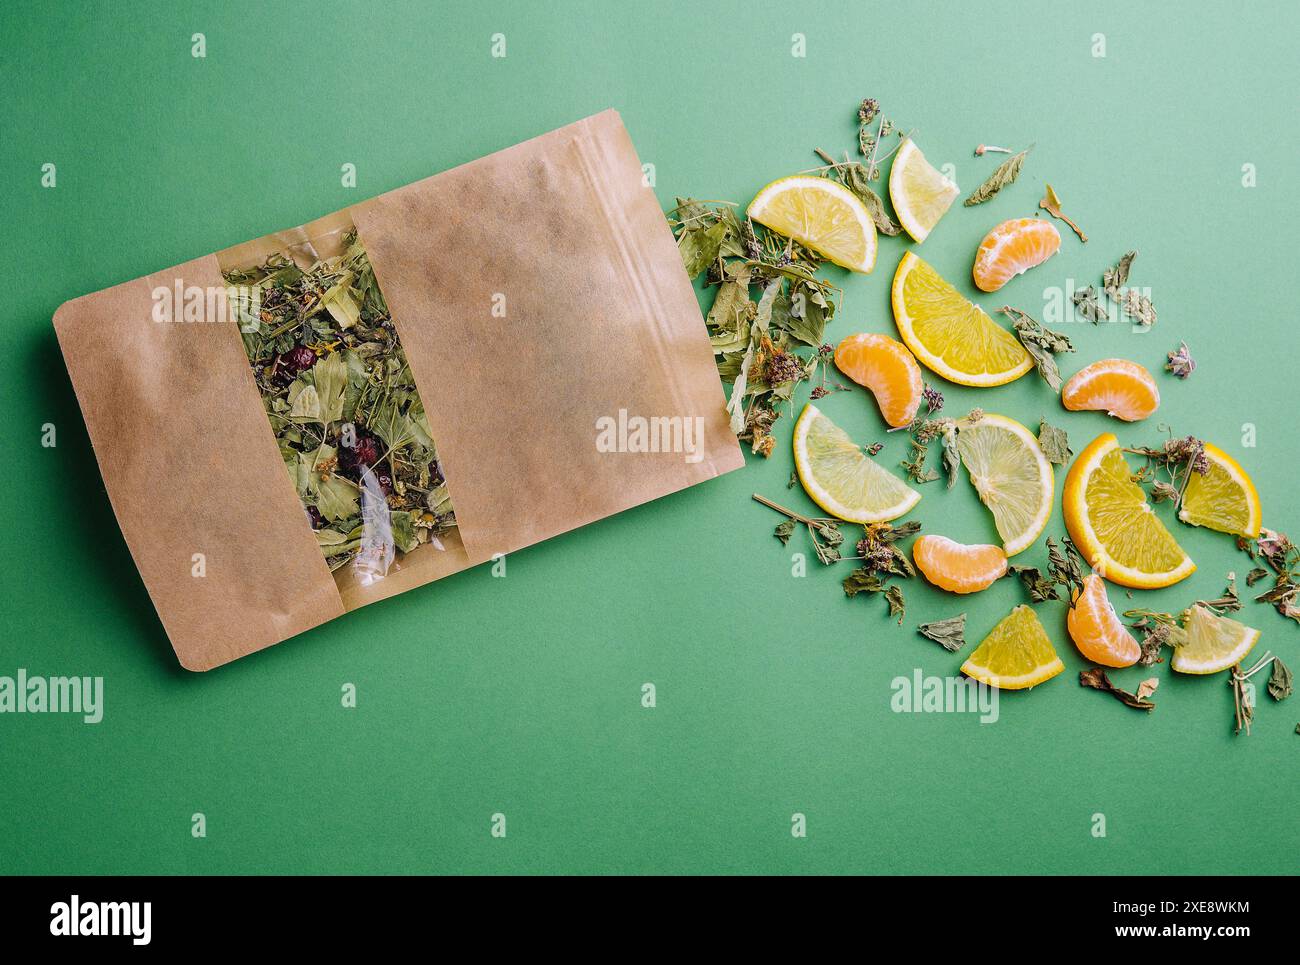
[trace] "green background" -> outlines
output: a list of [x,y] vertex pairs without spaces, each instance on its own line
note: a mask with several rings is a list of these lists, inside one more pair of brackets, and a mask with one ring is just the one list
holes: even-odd
[[[971,155],[977,142],[1034,147],[1020,181],[986,206],[952,209],[919,252],[970,295],[969,264],[982,234],[1002,219],[1031,215],[1048,179],[1091,237],[1083,246],[1064,228],[1061,254],[980,303],[1043,312],[1045,287],[1093,283],[1128,248],[1140,249],[1131,282],[1150,289],[1160,320],[1149,335],[1118,325],[1067,325],[1079,352],[1062,360],[1066,376],[1097,357],[1128,356],[1155,371],[1183,338],[1201,365],[1186,384],[1159,373],[1163,405],[1151,422],[1127,427],[1096,413],[1067,414],[1036,377],[983,392],[942,384],[952,414],[980,405],[1036,427],[1040,414],[1069,429],[1076,451],[1103,430],[1132,445],[1159,441],[1158,421],[1216,442],[1246,463],[1264,499],[1266,525],[1295,532],[1294,315],[1296,6],[1286,3],[1216,4],[824,3],[794,12],[742,4],[210,4],[184,11],[120,2],[3,12],[0,168],[6,237],[0,269],[6,354],[2,392],[10,496],[0,559],[0,673],[104,675],[107,712],[97,727],[69,715],[0,715],[0,872],[1296,872],[1297,705],[1261,698],[1253,736],[1232,736],[1232,699],[1224,678],[1179,678],[1161,664],[1157,711],[1147,716],[1076,683],[1083,661],[1065,637],[1063,603],[1038,607],[1068,671],[1029,693],[1003,695],[996,725],[968,714],[893,714],[890,682],[896,675],[955,673],[961,660],[915,634],[914,624],[966,611],[976,640],[1024,595],[1012,580],[960,601],[913,580],[901,629],[878,597],[846,599],[838,586],[848,564],[792,578],[790,554],[771,535],[779,517],[749,499],[752,492],[811,509],[800,490],[788,491],[790,418],[772,460],[511,556],[505,580],[482,567],[368,608],[205,676],[178,667],[113,519],[49,320],[61,301],[326,213],[612,106],[620,110],[666,208],[676,194],[747,202],[764,182],[817,164],[812,148],[852,149],[857,101],[871,95],[969,192],[1001,159]],[[1222,592],[1227,572],[1251,568],[1228,537],[1180,526],[1175,534],[1201,566],[1190,580],[1139,602],[1170,610]],[[827,337],[893,329],[887,288],[905,241],[883,238],[874,275],[845,278],[845,302]],[[964,480],[951,493],[932,482],[911,518],[961,541],[991,540],[991,521]],[[823,408],[863,443],[885,438],[875,405],[857,389],[828,398]],[[1251,602],[1243,619],[1265,631],[1261,642],[1300,670],[1300,627]],[[905,455],[905,439],[891,435],[879,459],[890,466]],[[342,163],[357,164],[358,188],[340,187]],[[358,686],[358,708],[339,706],[344,682]],[[57,163],[57,188],[39,186],[43,163]],[[206,814],[207,839],[190,836],[192,813]],[[191,33],[206,34],[207,58],[191,57]],[[791,836],[791,813],[807,815],[807,838]],[[489,835],[493,813],[507,815],[507,838]],[[488,56],[495,32],[507,35],[507,57]],[[791,34],[806,34],[807,57],[791,57]],[[45,422],[57,425],[57,448],[39,445]],[[642,683],[657,686],[657,707],[641,707]],[[1242,449],[1242,424],[1256,425],[1258,446]],[[1130,688],[1146,673],[1137,667],[1113,676]],[[1257,166],[1258,187],[1242,187],[1245,163]],[[1092,57],[1093,34],[1106,34],[1106,57]],[[1106,815],[1106,838],[1091,835],[1093,814]],[[1042,564],[1042,541],[1018,560]]]

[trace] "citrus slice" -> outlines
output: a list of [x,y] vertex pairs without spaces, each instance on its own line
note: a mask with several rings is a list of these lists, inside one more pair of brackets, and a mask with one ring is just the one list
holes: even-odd
[[821,177],[796,175],[777,180],[764,187],[750,204],[747,213],[752,219],[816,251],[837,265],[857,272],[868,273],[874,268],[877,246],[876,228],[868,210],[859,198],[839,183]]
[[918,538],[913,545],[913,558],[916,566],[929,582],[946,590],[962,594],[983,590],[1004,575],[1008,568],[1007,556],[1001,547],[989,544],[964,545],[941,535],[927,534]]
[[1087,365],[1068,380],[1062,388],[1061,397],[1064,407],[1069,410],[1088,410],[1103,411],[1113,417],[1130,422],[1143,420],[1156,411],[1160,402],[1160,395],[1154,378],[1146,368],[1135,362],[1114,358],[1100,360]]
[[1258,492],[1243,468],[1229,454],[1209,443],[1205,443],[1205,454],[1209,464],[1209,471],[1203,475],[1193,472],[1182,497],[1179,519],[1190,524],[1249,538],[1259,536],[1262,520],[1262,512]]
[[998,623],[960,668],[962,672],[973,679],[1001,689],[1013,690],[1030,688],[1061,673],[1065,669],[1035,612],[1028,605],[1018,605]]
[[1042,532],[1052,511],[1054,487],[1053,471],[1033,434],[1020,423],[1000,415],[984,414],[976,421],[962,420],[958,423],[957,442],[958,450],[980,499],[991,512],[1006,555],[1012,556],[1028,548]]
[[1236,665],[1252,650],[1259,638],[1261,632],[1229,618],[1217,615],[1205,607],[1196,605],[1185,614],[1184,623],[1186,638],[1182,645],[1176,647],[1170,665],[1174,671],[1191,674],[1212,674]]
[[1141,655],[1141,647],[1120,619],[1106,593],[1104,581],[1095,572],[1085,576],[1082,593],[1076,593],[1067,617],[1067,628],[1071,638],[1082,655],[1092,662],[1110,667],[1125,667],[1133,665]]
[[920,368],[912,355],[902,343],[883,335],[863,333],[846,337],[835,350],[835,365],[848,377],[872,392],[884,418],[891,427],[900,428],[912,422],[922,400],[924,387]]
[[959,194],[958,186],[932,166],[909,137],[899,147],[892,166],[889,181],[890,200],[901,225],[916,242],[922,243]]
[[920,495],[869,457],[836,425],[813,405],[808,403],[795,426],[793,444],[796,469],[805,491],[820,507],[835,516],[850,522],[865,523],[889,521],[906,513],[921,499]]
[[901,259],[893,281],[891,300],[896,324],[904,342],[921,363],[948,380],[964,385],[985,387],[1005,384],[1028,372],[1034,366],[1030,355],[1012,334],[997,324],[980,308],[966,299],[930,265],[909,251]]
[[976,286],[987,293],[997,291],[1012,278],[1045,261],[1058,251],[1061,241],[1059,233],[1055,227],[1045,220],[1030,218],[1008,220],[998,225],[987,234],[978,248],[973,267],[973,276]]
[[1189,576],[1197,568],[1149,506],[1144,490],[1134,481],[1115,436],[1106,432],[1093,441],[1075,460],[1066,477],[1063,496],[1063,514],[1071,538],[1092,567],[1109,581],[1134,588],[1157,588],[1171,585]]

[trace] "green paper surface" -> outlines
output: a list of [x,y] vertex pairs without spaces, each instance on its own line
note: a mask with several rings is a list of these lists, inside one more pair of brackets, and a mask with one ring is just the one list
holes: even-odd
[[[1129,357],[1157,373],[1163,405],[1149,422],[1130,427],[1098,413],[1067,413],[1034,374],[997,390],[962,389],[929,375],[955,416],[977,405],[1037,428],[1040,415],[1067,429],[1076,452],[1104,430],[1133,445],[1159,442],[1159,423],[1215,442],[1247,466],[1263,498],[1265,525],[1300,536],[1293,404],[1296,121],[1296,5],[982,4],[596,4],[201,4],[165,8],[125,2],[46,5],[1,13],[0,173],[7,239],[3,261],[8,510],[0,536],[0,674],[103,676],[106,706],[98,725],[69,714],[0,714],[0,873],[469,872],[1296,873],[1300,835],[1294,816],[1300,703],[1260,696],[1252,736],[1234,736],[1227,681],[1132,668],[1110,676],[1128,690],[1150,674],[1161,679],[1150,716],[1077,684],[1085,662],[1066,638],[1063,603],[1037,607],[1067,671],[1031,692],[1002,695],[995,724],[961,713],[894,713],[893,678],[949,674],[1024,593],[1014,580],[962,599],[910,580],[902,628],[877,595],[843,596],[847,563],[793,577],[791,553],[811,551],[800,533],[785,548],[771,533],[781,517],[749,499],[755,491],[804,512],[815,507],[789,480],[791,416],[780,420],[772,459],[510,556],[502,579],[487,565],[388,600],[204,676],[178,667],[113,519],[49,320],[62,301],[324,214],[612,106],[620,111],[666,209],[676,195],[747,202],[763,184],[856,148],[856,103],[872,95],[936,166],[952,163],[964,198],[1005,156],[972,156],[977,143],[1033,149],[1017,182],[981,206],[954,206],[922,245],[883,236],[874,275],[827,272],[846,292],[826,338],[893,330],[888,286],[901,253],[912,248],[972,298],[971,260],[982,235],[1005,218],[1035,216],[1047,180],[1090,239],[1084,246],[1061,222],[1062,252],[978,303],[990,311],[1009,303],[1070,334],[1079,351],[1059,358],[1064,377],[1099,357]],[[1149,289],[1160,316],[1152,332],[1054,319],[1044,301],[1090,283],[1134,247],[1132,284]],[[1169,611],[1221,593],[1230,570],[1243,579],[1253,564],[1222,535],[1180,526],[1174,532],[1200,569],[1178,587],[1111,601]],[[962,542],[993,542],[996,533],[964,476],[952,491],[931,482],[910,518]],[[822,399],[820,408],[892,467],[907,454],[866,393],[857,389]],[[1264,631],[1260,644],[1300,670],[1300,626],[1250,602],[1238,617]],[[965,610],[970,644],[951,655],[914,629]],[[1200,365],[1185,384],[1160,370],[1183,339]],[[1045,564],[1042,539],[1015,562]],[[41,187],[43,164],[56,164],[57,187]],[[356,188],[341,185],[342,165],[356,165]],[[1058,509],[1045,535],[1064,533]]]

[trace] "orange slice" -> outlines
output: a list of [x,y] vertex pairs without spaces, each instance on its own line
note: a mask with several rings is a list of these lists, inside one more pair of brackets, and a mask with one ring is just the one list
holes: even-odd
[[996,292],[1012,278],[1045,261],[1058,251],[1061,241],[1059,233],[1055,227],[1043,219],[1023,218],[1005,221],[987,234],[979,246],[973,268],[973,278],[977,287],[986,292]]
[[1129,587],[1149,589],[1167,587],[1191,575],[1197,567],[1170,534],[1151,507],[1141,486],[1134,481],[1116,436],[1104,432],[1079,454],[1066,476],[1062,504],[1067,531],[1087,561],[1104,579]]
[[955,593],[966,594],[984,589],[1007,573],[1008,563],[1006,554],[1001,547],[989,544],[964,545],[941,535],[928,534],[918,538],[913,547],[913,558],[917,567],[932,584]]
[[1063,386],[1061,396],[1064,407],[1070,410],[1090,410],[1105,411],[1108,415],[1129,422],[1145,419],[1157,410],[1160,402],[1158,387],[1151,373],[1141,365],[1124,359],[1103,359],[1087,366],[1070,378]]
[[924,387],[920,368],[910,351],[901,343],[884,335],[862,333],[846,337],[835,350],[835,364],[845,375],[872,392],[885,420],[891,427],[900,428],[912,423],[922,399]]
[[1082,655],[1092,662],[1110,667],[1126,667],[1135,664],[1141,654],[1141,647],[1122,622],[1108,599],[1103,579],[1095,573],[1085,576],[1083,591],[1076,595],[1067,617],[1067,628],[1071,638]]

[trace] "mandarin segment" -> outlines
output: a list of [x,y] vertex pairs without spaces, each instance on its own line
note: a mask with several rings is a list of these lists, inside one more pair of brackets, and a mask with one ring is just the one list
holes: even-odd
[[1083,368],[1068,380],[1062,388],[1061,399],[1065,408],[1074,411],[1103,411],[1115,418],[1130,422],[1143,420],[1153,414],[1160,404],[1159,390],[1151,373],[1138,363],[1123,359],[1112,358],[1097,361]]
[[1104,581],[1096,573],[1085,576],[1082,592],[1076,593],[1067,617],[1067,628],[1072,641],[1083,656],[1092,662],[1109,667],[1121,668],[1133,665],[1141,655],[1141,647],[1120,619],[1106,593]]
[[868,333],[861,333],[844,338],[835,351],[835,365],[848,377],[872,392],[885,420],[891,427],[900,428],[912,423],[922,399],[924,387],[920,368],[912,354],[902,343],[883,335]]
[[1006,574],[1008,567],[1007,555],[1000,546],[988,544],[962,544],[942,535],[928,534],[918,538],[913,546],[913,558],[917,568],[932,584],[954,593],[965,594],[983,590]]
[[972,271],[976,286],[986,292],[994,292],[1001,288],[1012,278],[1044,262],[1058,251],[1061,243],[1060,234],[1051,223],[1041,219],[1024,218],[1009,220],[998,225],[987,234],[978,248]]

